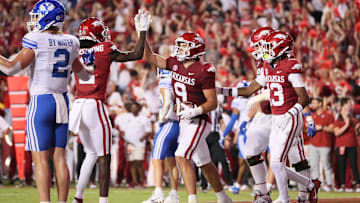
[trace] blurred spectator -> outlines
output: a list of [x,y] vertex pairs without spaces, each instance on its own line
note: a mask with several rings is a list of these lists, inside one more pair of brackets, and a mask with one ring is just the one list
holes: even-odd
[[138,114],[141,110],[141,105],[135,102],[125,104],[125,107],[128,113],[123,113],[117,116],[115,120],[115,125],[119,126],[121,132],[123,130],[123,137],[127,144],[127,158],[129,162],[131,177],[132,175],[133,186],[144,186],[145,182],[144,183],[145,177],[144,179],[145,172],[142,164],[144,160],[145,156],[145,142],[151,134],[152,130],[150,120],[146,117]]
[[312,115],[317,131],[316,136],[310,139],[310,147],[309,160],[311,168],[311,179],[320,179],[320,163],[325,171],[326,182],[324,190],[328,192],[331,191],[333,186],[334,186],[333,175],[330,156],[333,144],[334,139],[333,135],[334,121],[334,117],[330,112],[325,109],[324,110],[323,99],[318,97],[312,99],[311,103]]
[[338,183],[340,187],[339,191],[345,191],[345,180],[346,172],[347,160],[349,160],[352,170],[353,174],[353,186],[356,190],[356,192],[360,192],[359,171],[357,165],[357,143],[356,136],[359,132],[360,124],[353,117],[351,113],[352,101],[348,98],[341,98],[340,101],[340,106],[339,118],[335,121],[334,126],[334,134],[336,137],[335,144],[338,161],[339,177]]

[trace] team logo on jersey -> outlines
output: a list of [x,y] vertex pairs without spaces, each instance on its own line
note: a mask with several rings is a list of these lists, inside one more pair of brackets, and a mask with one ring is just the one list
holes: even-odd
[[39,10],[42,11],[50,11],[54,9],[55,7],[52,3],[46,2],[44,3],[39,6]]
[[216,68],[213,66],[212,66],[208,69],[206,70],[209,72],[216,72]]
[[173,69],[172,67],[173,71],[177,71],[178,69],[178,65],[173,65]]

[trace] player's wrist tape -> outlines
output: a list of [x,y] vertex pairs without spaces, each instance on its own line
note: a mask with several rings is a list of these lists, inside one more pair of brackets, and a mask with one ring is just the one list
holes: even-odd
[[232,88],[232,95],[233,97],[237,97],[238,95],[238,89],[239,88],[236,87]]
[[244,120],[245,122],[249,122],[251,120],[247,115]]
[[301,112],[302,112],[303,108],[302,105],[301,105],[298,103],[296,103],[293,107],[288,110],[288,113],[289,111],[292,115],[296,115]]

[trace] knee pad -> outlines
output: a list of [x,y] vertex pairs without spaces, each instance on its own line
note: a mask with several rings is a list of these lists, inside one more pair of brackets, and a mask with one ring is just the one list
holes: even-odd
[[303,161],[301,161],[297,163],[291,165],[294,167],[297,172],[307,169],[311,168],[310,167],[307,160],[306,159]]
[[250,166],[253,166],[259,164],[263,162],[262,156],[259,154],[260,155],[256,155],[249,158],[247,158],[247,161]]

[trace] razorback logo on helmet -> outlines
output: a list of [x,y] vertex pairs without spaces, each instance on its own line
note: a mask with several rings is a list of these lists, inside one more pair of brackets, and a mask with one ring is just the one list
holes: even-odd
[[287,38],[287,36],[281,33],[278,34],[276,34],[276,35],[272,37],[275,38],[282,39],[286,40]]
[[99,19],[94,17],[92,17],[85,19],[80,25],[78,31],[79,36],[80,40],[89,40],[94,41],[100,43],[111,39],[110,38],[108,27],[103,23],[103,21]]

